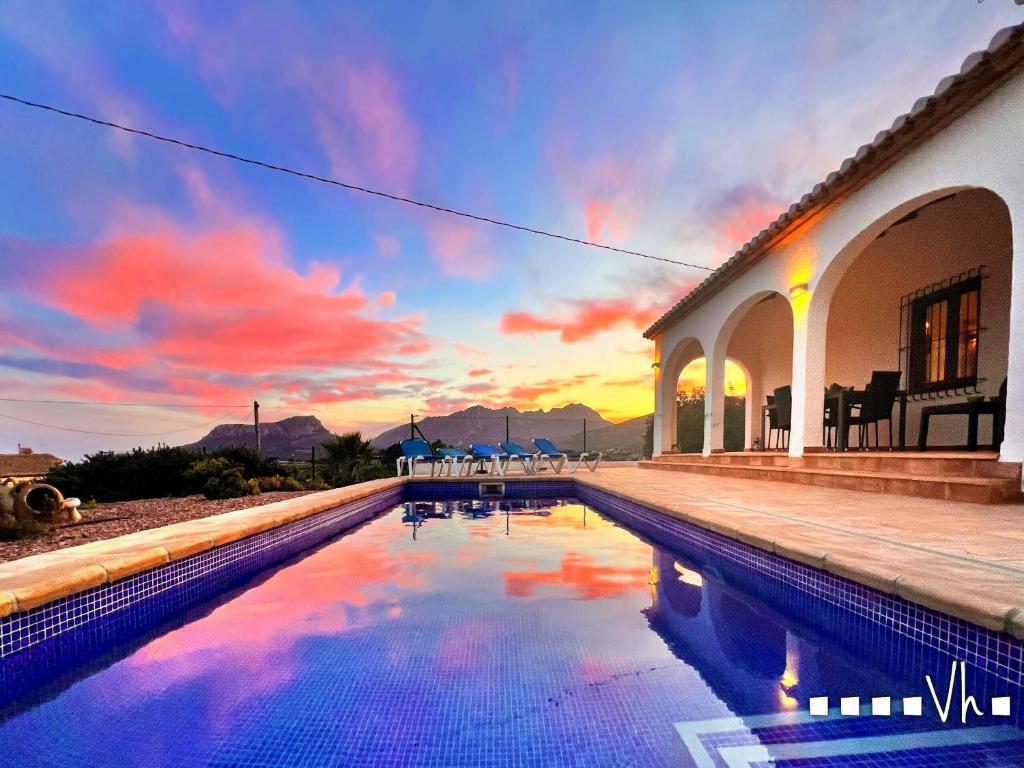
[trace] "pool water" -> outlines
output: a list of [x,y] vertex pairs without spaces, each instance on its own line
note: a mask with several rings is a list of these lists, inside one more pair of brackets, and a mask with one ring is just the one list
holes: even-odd
[[[961,744],[857,755],[857,744],[898,744],[915,735],[952,731],[927,710],[922,717],[830,718],[804,722],[810,696],[899,697],[927,690],[891,677],[809,625],[732,587],[713,568],[645,540],[578,501],[427,502],[406,504],[293,560],[165,627],[90,664],[88,671],[11,710],[0,725],[1,764],[15,766],[566,766],[721,766],[730,746],[833,740],[849,746],[848,754],[795,759],[790,765],[1024,766],[1024,742],[1000,735],[974,740],[966,729]],[[723,719],[750,716],[750,726]]]

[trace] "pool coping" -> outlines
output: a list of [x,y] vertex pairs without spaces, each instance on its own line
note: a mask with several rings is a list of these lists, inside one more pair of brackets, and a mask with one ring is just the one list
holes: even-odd
[[[442,481],[479,484],[481,478],[444,478],[420,476],[382,479],[144,531],[0,563],[0,617],[37,608],[51,602],[161,566],[407,484]],[[821,540],[799,531],[772,532],[771,513],[763,512],[770,524],[762,525],[749,519],[749,509],[735,520],[699,504],[682,502],[666,503],[645,495],[629,493],[615,487],[613,469],[587,474],[513,475],[502,478],[485,478],[483,482],[574,482],[594,488],[656,512],[903,599],[1024,640],[1024,608],[998,597],[998,589],[980,592],[933,577],[891,559],[867,556],[854,550],[831,551]],[[851,530],[837,534],[863,545],[867,537]],[[801,521],[789,520],[796,528]]]

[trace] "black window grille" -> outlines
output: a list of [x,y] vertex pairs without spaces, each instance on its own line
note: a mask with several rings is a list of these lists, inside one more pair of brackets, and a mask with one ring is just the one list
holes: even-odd
[[901,303],[901,352],[905,364],[907,393],[916,397],[976,389],[978,382],[978,366],[981,331],[981,293],[984,267],[980,266],[905,296]]

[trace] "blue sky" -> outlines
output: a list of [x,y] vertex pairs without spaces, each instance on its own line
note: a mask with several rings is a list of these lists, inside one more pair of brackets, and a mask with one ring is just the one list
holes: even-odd
[[[7,2],[0,18],[0,90],[356,183],[669,258],[715,266],[979,48],[999,29],[1024,18],[1012,1],[818,2],[573,3],[100,3]],[[0,392],[9,397],[178,403],[183,409],[6,404],[0,412],[37,422],[139,437],[70,433],[0,418],[0,445],[9,450],[19,441],[69,457],[100,448],[192,440],[219,411],[196,406],[261,401],[266,419],[313,412],[332,428],[375,432],[414,413],[443,413],[475,403],[538,409],[582,400],[617,420],[651,411],[650,350],[640,331],[702,276],[700,272],[487,227],[109,132],[7,103],[0,103],[0,265],[10,277],[8,299],[0,310]]]

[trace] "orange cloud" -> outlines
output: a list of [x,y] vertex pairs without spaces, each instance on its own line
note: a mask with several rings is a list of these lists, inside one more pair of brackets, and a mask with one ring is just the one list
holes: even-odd
[[554,318],[543,317],[527,312],[510,312],[503,315],[499,327],[501,332],[508,335],[519,334],[534,334],[540,332],[558,332],[562,342],[569,344],[589,340],[606,331],[625,326],[641,329],[647,326],[661,314],[661,309],[649,307],[636,307],[629,299],[586,300],[569,302],[575,313],[570,317]]
[[558,571],[505,571],[504,576],[506,594],[513,597],[528,597],[534,595],[538,587],[548,585],[564,587],[580,599],[589,600],[616,597],[638,588],[646,588],[649,577],[649,569],[638,567],[631,568],[596,564],[592,557],[569,551],[563,556]]

